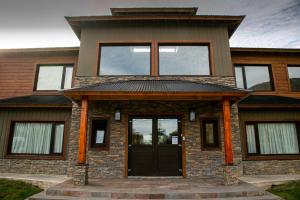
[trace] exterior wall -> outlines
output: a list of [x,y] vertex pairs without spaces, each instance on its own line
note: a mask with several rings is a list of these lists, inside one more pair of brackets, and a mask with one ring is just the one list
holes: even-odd
[[119,23],[115,22],[113,23],[107,24],[95,27],[83,27],[81,34],[81,43],[79,55],[79,60],[77,72],[77,76],[96,76],[98,67],[98,42],[122,42],[149,41],[147,42],[156,41],[161,42],[165,41],[180,42],[186,41],[205,42],[211,42],[213,57],[213,62],[215,66],[216,75],[223,76],[233,76],[230,54],[228,35],[227,27],[225,25],[217,24],[197,24],[190,22],[188,23],[152,22],[153,23],[145,22],[140,23],[126,22]]
[[300,58],[299,54],[271,53],[248,52],[232,52],[232,64],[262,64],[271,65],[272,72],[273,76],[274,86],[275,91],[265,92],[255,92],[252,94],[267,94],[287,96],[296,97],[300,97],[300,92],[290,92],[290,88],[288,74],[287,65],[300,65]]
[[[8,145],[8,141],[10,130],[10,121],[13,120],[38,121],[44,120],[45,121],[65,121],[66,141],[70,140],[69,139],[70,119],[71,113],[70,109],[45,109],[41,108],[31,109],[17,109],[12,108],[8,109],[1,109],[0,112],[0,172],[2,173],[6,172],[19,173],[34,173],[57,174],[66,174],[68,161],[64,159],[58,160],[48,159],[50,160],[39,159],[37,156],[35,159],[23,157],[24,158],[5,158],[6,154],[6,150]],[[65,153],[67,153],[67,145],[65,145]],[[67,157],[69,155],[64,155]],[[68,142],[64,143],[67,144]]]
[[[87,152],[88,174],[90,178],[99,178],[103,177],[110,178],[122,178],[125,174],[125,166],[127,159],[125,156],[126,138],[128,123],[127,118],[128,114],[171,114],[178,115],[183,114],[183,132],[186,137],[186,173],[187,177],[193,177],[214,176],[223,177],[224,155],[223,118],[222,106],[221,102],[195,101],[91,101],[89,105],[89,120],[88,141],[90,138],[90,124],[93,117],[109,118],[110,140],[109,151],[97,151],[88,147]],[[218,117],[220,121],[220,130],[221,146],[220,150],[214,151],[205,151],[201,149],[200,126],[200,118],[205,117]],[[80,105],[73,103],[71,131],[69,144],[70,164],[68,174],[71,175],[76,173],[80,114]],[[241,149],[239,133],[239,126],[237,109],[236,105],[232,105],[232,133],[234,153],[234,161],[239,168],[241,165]],[[194,78],[190,77],[189,80],[199,81],[209,83],[215,83],[233,86],[235,82],[233,77],[220,78],[212,77],[196,77]],[[88,77],[76,77],[75,86],[81,86],[118,79],[112,77],[104,79],[100,77],[86,78]],[[122,107],[122,122],[114,121],[113,115],[116,107]],[[191,107],[196,108],[197,118],[196,122],[192,122],[188,121],[188,112]],[[117,80],[128,79],[132,77],[122,77]]]
[[247,159],[246,151],[246,143],[245,122],[248,121],[299,121],[300,117],[300,109],[287,110],[289,109],[281,110],[277,109],[261,110],[247,109],[249,110],[240,110],[240,122],[242,142],[243,152],[243,173],[247,175],[254,175],[261,174],[259,175],[274,174],[300,174],[300,155],[298,160],[280,160],[279,156],[277,160],[258,160],[260,159],[252,160]]
[[[0,99],[5,98],[20,96],[30,95],[34,93],[33,90],[35,82],[35,78],[37,65],[42,64],[73,64],[76,68],[77,59],[77,55],[66,55],[66,52],[59,52],[52,55],[47,54],[30,53],[25,54],[21,52],[17,53],[6,53],[0,52]],[[39,94],[36,91],[35,94]]]

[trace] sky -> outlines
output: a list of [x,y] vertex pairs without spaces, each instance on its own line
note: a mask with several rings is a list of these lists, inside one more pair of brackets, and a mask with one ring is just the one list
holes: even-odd
[[63,16],[110,15],[110,8],[127,7],[198,7],[197,15],[246,15],[245,19],[230,40],[230,47],[253,47],[276,48],[300,48],[300,0],[0,0],[0,49],[11,48],[63,47],[79,46],[80,42]]

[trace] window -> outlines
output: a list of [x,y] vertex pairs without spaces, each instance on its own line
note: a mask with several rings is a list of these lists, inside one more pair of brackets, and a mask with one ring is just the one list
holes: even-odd
[[62,154],[63,150],[64,127],[64,123],[58,122],[13,122],[12,125],[11,142],[9,154],[23,154],[44,155],[58,155]]
[[42,65],[38,66],[38,73],[36,86],[35,90],[49,90],[53,91],[54,90],[67,89],[71,88],[72,82],[73,70],[73,66],[71,65]]
[[150,45],[129,45],[131,46],[124,45],[120,46],[114,45],[101,45],[100,48],[100,68],[99,75],[150,75],[150,67],[151,63],[150,61],[151,49]]
[[218,148],[220,147],[219,140],[219,135],[218,120],[216,119],[205,119],[201,120],[201,133],[202,145],[204,149],[208,149],[212,148],[213,149]]
[[271,71],[269,66],[254,66],[246,65],[248,66],[237,65],[239,66],[235,66],[235,72],[237,87],[240,88],[248,89],[258,91],[269,91],[273,90],[273,85],[271,79]]
[[159,75],[210,75],[209,46],[189,45],[175,45],[177,46],[169,45],[159,45]]
[[102,120],[94,119],[96,120],[92,120],[92,126],[91,143],[91,147],[94,148],[108,148],[109,143],[108,128],[108,122],[109,121],[100,119]]
[[291,122],[261,122],[259,123],[246,123],[247,152],[251,155],[268,155],[289,154],[299,154],[299,146],[297,128],[297,123]]
[[291,90],[292,91],[296,92],[300,92],[300,66],[288,66],[288,72],[290,84]]

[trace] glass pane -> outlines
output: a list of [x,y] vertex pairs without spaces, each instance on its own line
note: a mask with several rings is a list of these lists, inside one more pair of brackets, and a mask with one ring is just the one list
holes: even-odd
[[260,66],[246,66],[245,69],[246,78],[247,88],[253,90],[272,90],[270,82],[270,78],[269,69],[268,67]]
[[212,123],[205,123],[205,132],[206,136],[205,134],[206,138],[205,136],[206,139],[205,143],[208,145],[214,145],[215,138],[214,137],[214,124]]
[[39,71],[37,86],[37,90],[57,90],[61,89],[62,76],[63,70],[63,66],[40,66]]
[[54,153],[62,153],[63,141],[64,125],[62,124],[58,125],[56,125],[55,129],[54,144]]
[[300,91],[300,67],[288,67],[288,71],[289,77],[291,88],[292,91]]
[[100,69],[100,75],[150,75],[150,46],[101,46]]
[[208,46],[159,46],[159,74],[162,75],[210,75],[209,53]]
[[257,152],[256,147],[255,131],[255,126],[253,125],[246,125],[247,142],[248,149],[248,153],[255,153]]
[[13,140],[12,142],[11,153],[16,153],[37,154],[49,154],[50,152],[51,135],[52,125],[51,123],[23,123],[19,122],[21,123],[15,123],[14,130]]
[[132,122],[132,144],[139,144],[152,145],[152,119],[133,119]]
[[261,154],[298,154],[299,152],[297,133],[296,129],[296,125],[293,123],[259,123],[258,126],[259,137],[260,147]]
[[244,84],[243,77],[242,68],[240,67],[235,67],[235,74],[236,80],[236,84],[238,88],[244,88]]
[[64,89],[70,89],[72,84],[72,83],[73,67],[66,67],[65,76],[64,85]]
[[178,128],[178,120],[176,119],[158,119],[158,144],[172,144],[176,145],[179,143]]

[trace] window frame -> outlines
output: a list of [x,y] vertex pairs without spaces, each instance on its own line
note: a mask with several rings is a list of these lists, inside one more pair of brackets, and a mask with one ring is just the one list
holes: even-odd
[[[154,54],[153,51],[154,51],[153,47],[153,42],[146,41],[143,41],[139,42],[99,42],[97,43],[98,48],[97,55],[97,65],[96,76],[101,77],[118,77],[123,76],[140,77],[147,77],[152,76],[152,70],[154,62],[153,55]],[[101,52],[102,46],[109,46],[107,47],[114,46],[148,46],[150,47],[150,51],[149,70],[149,74],[147,75],[120,75],[122,74],[116,75],[103,75],[100,73],[101,63]]]
[[[49,64],[37,64],[36,67],[36,72],[34,82],[34,86],[33,91],[36,92],[58,92],[56,91],[64,89],[65,82],[66,68],[68,67],[72,67],[73,69],[72,74],[71,87],[73,87],[74,76],[75,72],[75,64],[73,63],[60,64],[58,63],[53,63]],[[42,67],[50,67],[52,66],[63,66],[62,78],[60,86],[60,89],[56,90],[37,90],[38,83],[38,79],[41,66]]]
[[[156,46],[156,61],[157,65],[156,67],[157,72],[157,76],[166,77],[166,76],[173,77],[179,76],[192,77],[196,76],[199,77],[210,77],[214,75],[213,66],[212,52],[211,43],[209,42],[182,42],[178,41],[180,42],[158,42]],[[186,75],[182,74],[178,75],[160,75],[159,72],[159,47],[161,46],[206,46],[208,50],[208,56],[209,70],[209,74],[207,75],[196,75],[198,74],[192,75]]]
[[[110,145],[110,118],[100,117],[94,117],[90,119],[90,124],[89,122],[90,128],[89,135],[90,133],[89,140],[89,149],[95,151],[109,151]],[[94,137],[93,122],[95,121],[106,121],[106,126],[104,138],[104,143],[102,144],[95,144],[95,146],[93,146],[94,144]]]
[[271,89],[269,90],[253,90],[253,92],[274,92],[275,90],[274,79],[273,75],[272,66],[271,64],[234,64],[234,74],[235,78],[236,86],[237,87],[235,68],[240,68],[242,69],[242,73],[243,87],[242,89],[245,89],[252,90],[247,88],[247,83],[246,72],[245,67],[267,67],[268,69],[269,74],[270,82]]
[[[221,146],[220,129],[220,119],[218,118],[201,118],[200,121],[200,130],[201,146],[201,150],[204,151],[221,151]],[[205,124],[208,123],[213,123],[214,135],[214,144],[212,145],[207,145],[205,141],[206,137]]]
[[[67,130],[66,125],[66,121],[52,121],[40,120],[42,121],[36,120],[31,121],[29,120],[11,120],[10,123],[9,133],[8,140],[6,148],[5,158],[29,159],[38,160],[65,160],[65,156],[66,138],[66,134]],[[51,123],[52,125],[51,133],[50,150],[50,154],[39,154],[19,153],[11,153],[12,144],[13,140],[15,127],[15,123]],[[64,126],[63,137],[62,148],[62,152],[60,153],[53,153],[54,145],[54,139],[55,127],[56,125],[60,125],[63,124]]]
[[[290,121],[245,121],[244,124],[244,148],[244,153],[246,160],[290,160],[294,159],[296,160],[300,160],[300,121],[292,120]],[[294,123],[296,127],[298,143],[299,153],[297,154],[260,154],[259,134],[257,124],[259,124],[260,123]],[[247,124],[248,125],[254,125],[256,148],[256,153],[248,153],[247,131],[246,128]]]
[[294,64],[292,65],[288,64],[287,67],[287,75],[289,87],[289,91],[293,93],[299,93],[300,91],[300,89],[297,91],[292,90],[292,86],[289,74],[289,68],[292,67],[299,68],[300,70],[300,65]]

